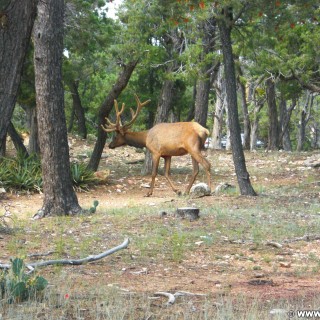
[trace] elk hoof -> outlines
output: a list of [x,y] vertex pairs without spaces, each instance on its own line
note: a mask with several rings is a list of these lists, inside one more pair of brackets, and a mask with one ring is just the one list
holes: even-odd
[[182,196],[183,195],[181,191],[179,190],[175,190],[175,192],[178,196]]
[[150,197],[152,194],[153,193],[148,193],[144,196],[146,197]]

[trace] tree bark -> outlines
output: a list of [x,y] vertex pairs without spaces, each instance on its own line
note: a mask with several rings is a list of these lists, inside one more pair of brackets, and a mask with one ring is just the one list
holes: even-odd
[[105,123],[105,118],[109,116],[109,114],[113,108],[114,104],[114,100],[117,99],[120,94],[124,89],[127,85],[134,70],[138,62],[136,59],[123,66],[122,72],[120,73],[118,78],[116,82],[111,89],[107,96],[105,100],[100,107],[99,112],[99,123],[96,143],[95,144],[94,149],[89,162],[87,168],[92,170],[97,171],[103,150],[106,142],[107,136],[106,131],[102,130],[101,125]]
[[238,115],[237,103],[236,80],[234,60],[232,49],[231,34],[232,16],[229,8],[223,11],[223,16],[218,21],[218,25],[220,33],[220,37],[222,46],[223,58],[225,74],[227,75],[226,80],[226,89],[228,113],[228,123],[230,130],[232,151],[234,164],[241,195],[248,195],[255,196],[256,194],[251,184],[249,176],[246,167],[244,153],[242,148],[240,127]]
[[268,137],[268,149],[271,150],[278,150],[279,148],[279,124],[277,107],[276,103],[276,99],[275,86],[274,81],[270,78],[266,80],[266,93],[268,109],[269,122]]
[[34,54],[37,113],[42,170],[44,199],[42,209],[38,211],[36,217],[41,217],[51,215],[69,215],[81,212],[81,208],[78,203],[77,197],[73,189],[70,166],[66,122],[64,110],[64,91],[62,81],[63,26],[64,10],[64,0],[47,0],[45,1],[40,1],[38,7],[38,17],[35,24],[34,33],[34,39],[35,49]]
[[23,1],[15,0],[0,2],[0,11],[2,15],[0,27],[0,113],[0,151],[3,145],[12,116],[17,97],[18,90],[20,82],[23,65],[31,35],[32,29],[36,15],[37,4],[38,0],[27,0]]

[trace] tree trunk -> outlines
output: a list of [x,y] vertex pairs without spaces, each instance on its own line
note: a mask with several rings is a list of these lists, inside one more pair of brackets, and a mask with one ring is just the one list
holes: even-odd
[[196,121],[204,127],[206,127],[206,126],[208,111],[209,93],[211,85],[210,79],[201,79],[201,78],[197,80],[196,90],[195,111],[195,121]]
[[290,108],[288,110],[286,100],[282,97],[280,101],[279,108],[280,106],[280,124],[281,132],[280,141],[282,142],[282,146],[285,151],[292,151],[291,141],[290,139],[289,124],[291,115],[294,108],[296,104],[294,99]]
[[266,80],[266,93],[268,109],[269,122],[268,137],[268,149],[271,150],[279,150],[279,128],[278,113],[277,109],[276,100],[275,86],[274,81],[270,78]]
[[34,153],[36,154],[40,154],[40,150],[38,134],[37,112],[37,111],[36,107],[32,108],[28,108],[27,107],[26,112],[30,114],[30,124],[29,128],[30,132],[28,149],[30,154]]
[[223,11],[223,16],[218,21],[218,25],[219,29],[223,55],[224,68],[226,77],[226,93],[227,97],[228,119],[229,119],[228,123],[230,130],[232,150],[234,164],[238,182],[241,195],[248,195],[255,196],[256,194],[251,184],[248,171],[247,173],[244,155],[241,142],[241,134],[238,114],[237,103],[236,80],[234,60],[232,51],[231,32],[231,25],[232,18],[230,15],[230,9],[228,9]]
[[304,149],[304,145],[306,134],[306,126],[310,118],[310,111],[313,104],[313,95],[308,90],[306,101],[303,108],[302,109],[300,114],[300,118],[298,130],[297,145],[297,151],[299,152],[303,150]]
[[80,135],[83,139],[86,139],[87,135],[87,131],[85,119],[85,112],[83,108],[78,90],[78,84],[76,81],[72,81],[69,83],[69,87],[71,92],[73,103],[73,108],[75,117],[76,115],[78,126],[78,131]]
[[196,85],[195,112],[195,120],[204,127],[206,127],[207,117],[208,113],[209,95],[210,90],[212,82],[211,72],[214,68],[217,74],[218,67],[214,65],[214,60],[210,63],[206,62],[208,54],[214,51],[216,40],[215,36],[216,34],[216,18],[211,18],[205,20],[200,26],[199,28],[202,35],[202,44],[203,50],[201,54],[200,59],[203,64]]
[[13,143],[17,152],[22,154],[25,158],[29,156],[28,152],[26,148],[23,143],[23,141],[21,137],[14,127],[11,121],[8,128],[8,135],[10,136]]
[[117,99],[120,94],[124,89],[127,85],[132,74],[138,62],[137,60],[132,61],[125,65],[123,65],[123,69],[118,78],[116,82],[111,89],[107,96],[105,100],[100,107],[99,112],[99,124],[98,129],[97,140],[95,144],[94,149],[87,167],[89,169],[96,171],[98,168],[102,153],[106,142],[107,134],[101,127],[102,124],[105,124],[105,118],[109,116],[109,114],[113,108],[114,104],[114,100]]
[[45,1],[40,1],[38,7],[38,17],[35,24],[34,33],[34,39],[35,49],[34,53],[36,97],[37,105],[37,115],[42,168],[44,200],[42,209],[38,211],[37,217],[41,217],[49,215],[69,215],[81,212],[81,208],[78,203],[77,197],[73,189],[70,166],[66,122],[64,111],[64,91],[62,81],[63,26],[64,10],[64,0],[47,0]]
[[25,0],[23,1],[15,0],[0,2],[0,13],[2,14],[0,28],[0,115],[0,151],[3,145],[12,116],[17,97],[17,94],[20,82],[23,65],[27,50],[36,13],[37,4],[38,0]]
[[221,143],[222,133],[223,119],[223,115],[225,111],[226,103],[226,92],[225,79],[223,76],[223,69],[220,65],[215,84],[216,98],[214,117],[213,121],[212,138],[212,148],[215,149],[221,149],[222,147]]
[[265,103],[261,101],[259,102],[254,101],[255,105],[253,113],[253,120],[251,124],[250,144],[250,149],[251,151],[256,150],[257,139],[258,137],[259,121],[260,117],[259,113]]
[[[243,149],[248,150],[250,150],[250,120],[249,116],[247,100],[246,93],[246,87],[242,80],[238,76],[239,90],[240,88],[241,101],[243,117],[243,139],[242,141]],[[242,72],[241,67],[238,68],[239,76],[242,76]]]

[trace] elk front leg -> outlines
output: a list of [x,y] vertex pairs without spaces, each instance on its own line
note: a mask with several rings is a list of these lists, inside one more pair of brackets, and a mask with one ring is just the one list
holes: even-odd
[[180,194],[180,191],[175,187],[170,178],[170,172],[171,160],[171,156],[166,156],[168,157],[164,157],[165,163],[165,176],[171,187],[175,193]]
[[152,177],[151,181],[150,190],[146,195],[146,197],[148,197],[152,195],[155,183],[155,178],[158,172],[158,168],[159,164],[160,156],[156,156],[152,154]]

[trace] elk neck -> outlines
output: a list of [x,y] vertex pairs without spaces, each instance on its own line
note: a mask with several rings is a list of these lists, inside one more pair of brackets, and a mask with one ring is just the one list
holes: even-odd
[[124,137],[127,144],[127,145],[135,147],[140,148],[146,147],[146,138],[148,133],[148,129],[147,131],[133,132],[126,132]]

